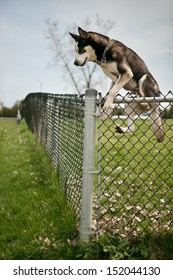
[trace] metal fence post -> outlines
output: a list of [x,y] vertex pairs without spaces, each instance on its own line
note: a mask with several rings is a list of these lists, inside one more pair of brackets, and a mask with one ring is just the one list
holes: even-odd
[[90,240],[92,232],[92,219],[93,197],[94,173],[96,173],[94,167],[95,142],[96,115],[96,105],[97,91],[94,89],[86,90],[85,101],[85,107],[84,130],[84,149],[83,162],[82,185],[82,197],[81,208],[80,231],[80,240],[88,242]]

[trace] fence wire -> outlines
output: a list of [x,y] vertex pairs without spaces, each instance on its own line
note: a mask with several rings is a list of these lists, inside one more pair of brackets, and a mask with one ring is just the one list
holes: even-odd
[[38,135],[40,142],[46,151],[50,158],[54,167],[57,171],[58,175],[59,183],[63,190],[65,195],[78,217],[80,216],[81,191],[82,179],[83,144],[84,135],[84,124],[83,120],[84,116],[84,102],[82,98],[78,98],[77,95],[59,95],[44,93],[32,93],[27,96],[25,100],[25,118],[30,130]]
[[[133,110],[136,110],[136,106],[144,107],[145,100],[141,99],[139,105],[133,100],[126,99],[126,105],[121,106],[125,99],[121,98],[116,100],[117,104],[112,115],[103,121],[99,120],[98,131],[99,129],[98,138],[99,167],[98,182],[98,191],[97,202],[95,208],[97,209],[96,228],[98,236],[104,232],[117,233],[124,237],[133,237],[153,232],[158,234],[167,231],[173,231],[173,97],[166,99],[162,98],[154,104],[160,105],[159,111],[162,117],[163,128],[165,132],[165,137],[162,142],[158,142],[153,132],[153,126],[151,120],[155,113],[151,114],[151,110],[140,117],[136,116],[134,121],[135,131],[132,131],[133,127],[131,120],[133,115]],[[124,111],[130,112],[130,115],[124,115]],[[158,115],[154,121],[154,125],[158,119]],[[127,122],[130,124],[127,130]],[[123,111],[121,107],[124,107]]]
[[[99,117],[97,121],[99,130],[93,133],[99,133],[96,142],[98,148],[95,152],[95,163],[98,158],[98,181],[95,180],[93,223],[93,227],[94,231],[98,236],[104,232],[117,233],[124,237],[129,237],[141,236],[147,233],[162,233],[168,231],[173,231],[173,114],[173,97],[157,98],[157,100],[140,98],[117,98],[115,102],[116,105],[111,116],[103,120]],[[53,165],[57,171],[59,180],[59,184],[62,188],[69,202],[72,206],[79,218],[81,214],[82,176],[82,170],[84,150],[84,124],[85,100],[74,95],[57,95],[45,93],[34,93],[27,96],[25,100],[25,116],[27,124],[32,131],[37,134],[44,148],[51,159]],[[96,116],[100,114],[102,109],[100,104],[99,112],[92,114]],[[147,112],[139,116],[135,115],[143,110]],[[159,116],[162,116],[162,127],[160,121]],[[165,134],[163,140],[163,129]]]

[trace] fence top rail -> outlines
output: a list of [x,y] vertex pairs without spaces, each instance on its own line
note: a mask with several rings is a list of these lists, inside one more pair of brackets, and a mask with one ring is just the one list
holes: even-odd
[[[173,102],[173,94],[170,94],[166,96],[154,97],[136,97],[134,96],[130,97],[126,97],[118,96],[114,98],[114,103],[129,103],[134,102],[139,103],[144,102],[148,103],[152,103],[159,102],[157,103],[164,102]],[[40,92],[32,92],[34,93],[30,93],[25,97],[25,101],[28,97],[48,98],[53,100],[58,98],[59,99],[68,99],[66,98],[73,100],[82,100],[85,95],[78,96],[77,94],[59,94]]]
[[76,94],[56,94],[52,93],[38,92],[32,92],[34,93],[29,93],[25,98],[25,100],[30,97],[45,98],[53,99],[53,100],[57,98],[60,99],[67,99],[67,98],[72,100],[81,99],[82,99],[83,96],[79,96]]
[[114,103],[129,103],[134,102],[138,103],[145,102],[149,103],[158,102],[158,103],[163,102],[173,102],[173,94],[171,97],[171,95],[169,96],[153,97],[136,97],[138,98],[134,97],[117,97],[114,99]]

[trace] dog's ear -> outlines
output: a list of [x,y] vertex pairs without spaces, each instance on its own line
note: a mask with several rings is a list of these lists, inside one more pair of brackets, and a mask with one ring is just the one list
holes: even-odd
[[77,42],[80,36],[69,32],[69,33],[76,42]]
[[88,32],[79,27],[78,26],[78,30],[80,37],[81,37],[85,39],[88,38]]

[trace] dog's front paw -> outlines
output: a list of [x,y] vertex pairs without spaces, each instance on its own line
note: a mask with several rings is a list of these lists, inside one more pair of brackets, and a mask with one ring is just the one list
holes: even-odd
[[108,97],[103,107],[104,112],[106,113],[109,112],[112,108],[113,110],[113,103],[111,99],[109,98]]
[[102,109],[103,109],[101,116],[102,119],[104,119],[112,116],[115,106],[115,104],[113,104],[113,102],[112,98],[108,97],[106,100]]
[[103,120],[112,116],[113,113],[113,109],[115,108],[109,108],[109,109],[105,111],[103,108],[101,115],[101,119]]

